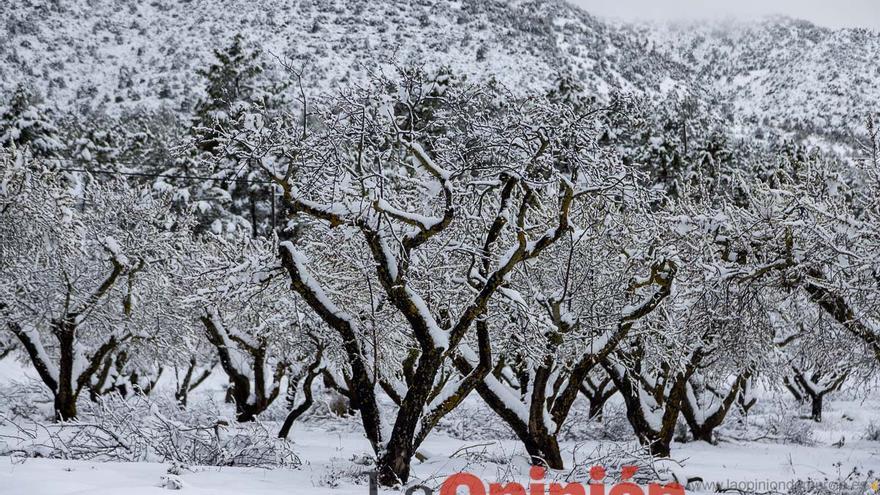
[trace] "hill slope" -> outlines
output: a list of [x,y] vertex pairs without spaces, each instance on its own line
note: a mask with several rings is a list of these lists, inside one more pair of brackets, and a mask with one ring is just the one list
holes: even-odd
[[561,73],[579,79],[588,94],[602,99],[616,88],[658,100],[667,92],[688,87],[705,99],[706,107],[729,113],[728,120],[752,129],[763,126],[843,140],[880,98],[880,33],[861,29],[829,30],[801,21],[777,17],[753,23],[649,27],[606,23],[561,0],[541,1],[471,0],[440,2],[429,0],[384,1],[354,0],[157,0],[146,4],[114,0],[76,0],[46,3],[29,0],[11,0],[6,6],[6,36],[0,37],[0,92],[8,94],[19,81],[37,87],[48,103],[64,109],[98,108],[113,114],[136,107],[167,107],[186,114],[202,90],[196,70],[211,61],[213,49],[224,47],[236,33],[293,67],[304,70],[308,90],[321,91],[355,80],[378,68],[390,68],[396,63],[416,63],[431,68],[446,66],[473,79],[494,78],[516,92],[547,90]]

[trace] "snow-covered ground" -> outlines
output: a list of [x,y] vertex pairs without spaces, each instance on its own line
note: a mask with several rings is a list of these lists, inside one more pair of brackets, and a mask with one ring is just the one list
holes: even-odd
[[[133,495],[165,493],[171,487],[180,486],[184,493],[199,495],[312,493],[318,495],[368,494],[369,488],[364,466],[357,461],[369,453],[369,444],[351,423],[352,428],[335,428],[332,432],[319,425],[299,425],[294,432],[294,449],[303,461],[299,470],[226,467],[184,467],[178,475],[168,475],[170,464],[101,462],[9,457],[0,457],[0,493],[36,495],[101,495],[120,494]],[[825,422],[816,426],[816,444],[808,446],[759,441],[726,440],[715,446],[704,443],[676,444],[672,456],[681,463],[688,476],[700,476],[706,484],[747,489],[749,483],[757,483],[753,492],[777,491],[787,493],[796,480],[833,483],[844,481],[869,489],[867,481],[875,478],[880,467],[880,442],[861,439],[867,423],[880,417],[880,402],[839,401],[831,404]],[[462,440],[438,433],[430,438],[423,449],[431,457],[413,465],[414,479],[436,488],[446,475],[460,471],[474,472],[487,481],[512,480],[526,483],[529,463],[517,441]],[[565,442],[568,459],[576,457],[583,462],[604,445],[597,441]],[[693,491],[712,492],[712,488],[693,486]],[[551,473],[552,478],[565,478],[569,473]],[[846,439],[842,446],[834,446],[842,437]],[[765,489],[775,482],[776,490]],[[851,488],[847,491],[829,493],[854,493]]]
[[[826,401],[822,424],[800,417],[808,413],[808,405],[797,406],[787,395],[758,391],[759,401],[744,423],[733,412],[719,432],[721,440],[716,446],[701,442],[674,443],[672,456],[678,465],[672,470],[679,476],[700,477],[704,482],[689,485],[689,493],[714,493],[718,489],[739,489],[746,493],[873,494],[869,482],[880,479],[880,441],[865,439],[867,430],[880,430],[880,398],[854,398],[843,392]],[[0,456],[0,495],[128,495],[159,494],[178,487],[182,493],[196,495],[266,495],[307,493],[317,495],[369,495],[368,475],[371,450],[356,417],[337,418],[318,407],[295,425],[291,435],[292,449],[301,462],[298,469],[270,469],[249,467],[184,466],[155,462],[109,462],[38,458],[21,455]],[[528,484],[529,462],[524,450],[474,394],[442,423],[419,450],[428,459],[414,462],[410,484],[425,484],[436,492],[447,475],[464,471],[476,474],[487,482],[512,481]],[[562,443],[567,470],[548,473],[548,480],[587,481],[586,469],[609,458],[637,457],[638,446],[630,440],[616,442],[597,438],[628,438],[630,433],[617,396],[608,403],[603,424],[587,423],[583,414],[573,414],[565,428],[567,441]],[[0,360],[0,393],[30,380],[33,392],[41,389],[32,370],[13,359]],[[191,408],[200,408],[210,399],[222,409],[223,378],[216,372],[191,399]],[[12,450],[22,435],[0,414],[0,451]],[[265,416],[265,426],[273,435],[285,411],[281,399]],[[49,404],[39,402],[38,393],[31,392],[31,403],[46,418],[51,417]],[[157,394],[170,392],[167,376]],[[0,413],[11,406],[0,402]],[[812,485],[794,486],[798,481]]]

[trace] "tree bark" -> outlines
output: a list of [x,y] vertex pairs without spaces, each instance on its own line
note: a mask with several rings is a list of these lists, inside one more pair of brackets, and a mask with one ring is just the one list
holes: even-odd
[[817,394],[811,398],[811,419],[816,422],[821,422],[822,420],[823,400],[824,394]]
[[564,463],[556,436],[551,434],[533,434],[525,438],[520,437],[531,459],[532,465],[542,465],[552,469],[564,469]]

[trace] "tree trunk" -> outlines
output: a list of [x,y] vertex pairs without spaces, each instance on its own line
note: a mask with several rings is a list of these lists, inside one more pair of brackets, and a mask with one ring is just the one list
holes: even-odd
[[53,330],[59,342],[58,385],[54,395],[55,417],[57,421],[62,421],[75,419],[77,415],[75,386],[73,377],[74,359],[74,344],[75,328],[65,323],[54,323]]
[[408,480],[410,471],[411,454],[398,447],[393,451],[389,450],[384,455],[380,457],[378,464],[378,478],[380,485],[388,487],[398,486]]
[[792,381],[791,381],[787,376],[783,378],[783,382],[788,391],[790,392],[798,403],[802,403],[804,400],[804,395]]
[[752,372],[746,371],[739,375],[726,394],[722,396],[717,390],[713,391],[716,399],[722,401],[711,415],[702,414],[702,422],[698,421],[695,408],[701,408],[697,394],[689,383],[685,388],[691,392],[683,397],[681,403],[681,411],[690,430],[694,440],[714,444],[714,429],[721,425],[738,398],[740,397],[747,382],[750,378]]
[[526,438],[520,437],[530,457],[533,465],[545,466],[551,469],[564,469],[564,463],[559,445],[555,436],[551,435],[546,435],[532,434]]
[[817,422],[821,422],[822,420],[823,398],[824,396],[820,394],[811,396],[811,419]]
[[417,376],[410,385],[400,405],[389,440],[379,460],[379,481],[384,486],[394,486],[409,479],[410,463],[417,447],[416,443],[416,429],[421,421],[425,406],[434,386],[433,379],[442,365],[444,357],[441,349],[435,348],[420,355],[416,370],[426,373],[422,377]]
[[77,413],[76,398],[70,389],[65,390],[61,389],[55,396],[54,401],[55,417],[56,421],[64,421],[76,419]]
[[805,398],[809,397],[811,401],[811,414],[809,418],[817,422],[822,422],[823,399],[825,395],[839,389],[848,376],[846,372],[838,374],[825,375],[818,371],[812,374],[809,379],[799,370],[795,368],[795,382],[803,389]]
[[320,368],[323,360],[323,347],[319,345],[316,354],[315,361],[308,367],[303,377],[303,394],[304,398],[303,403],[294,408],[296,397],[296,391],[298,387],[300,376],[294,376],[292,375],[288,377],[288,405],[291,409],[284,422],[278,434],[279,438],[287,438],[295,420],[308,410],[313,404],[313,396],[312,387],[314,380],[321,372]]
[[580,386],[579,391],[588,399],[589,405],[589,419],[599,422],[603,422],[603,415],[604,405],[617,391],[610,377],[606,377],[603,381],[595,382],[588,376]]
[[[615,365],[606,360],[601,363],[623,397],[626,410],[627,418],[640,443],[648,448],[651,454],[656,457],[669,457],[676,426],[683,404],[686,400],[687,384],[701,358],[702,354],[695,351],[685,372],[675,374],[672,386],[668,393],[663,396],[658,396],[658,390],[646,390],[642,383],[630,372],[618,370]],[[653,395],[662,414],[662,421],[659,430],[654,428],[648,417],[649,411],[645,411],[642,396],[643,392]]]
[[657,438],[648,445],[651,455],[655,457],[662,458],[669,458],[671,455],[671,438],[661,439],[663,438]]
[[229,378],[230,385],[227,391],[226,399],[235,403],[236,408],[237,422],[251,422],[271,404],[278,395],[279,383],[285,372],[287,366],[283,363],[278,363],[271,384],[271,391],[267,393],[268,377],[264,376],[267,357],[266,343],[262,343],[255,347],[242,344],[244,348],[239,351],[249,354],[252,360],[251,367],[254,382],[252,385],[250,377],[239,370],[227,346],[232,338],[222,330],[222,326],[218,326],[214,319],[219,317],[212,310],[208,309],[201,319],[205,327],[208,339],[215,347],[220,365]]
[[714,426],[708,425],[703,425],[696,428],[690,427],[691,434],[695,442],[696,441],[703,441],[714,445]]

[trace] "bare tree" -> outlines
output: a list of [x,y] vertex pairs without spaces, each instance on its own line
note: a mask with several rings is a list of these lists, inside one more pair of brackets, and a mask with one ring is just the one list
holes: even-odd
[[15,336],[45,385],[53,393],[57,420],[76,418],[76,403],[81,391],[90,389],[99,377],[106,360],[122,344],[140,335],[147,323],[166,318],[166,304],[144,294],[160,294],[165,282],[158,267],[166,262],[175,239],[187,233],[187,219],[179,217],[174,229],[166,228],[176,220],[168,203],[118,183],[102,184],[81,182],[83,178],[42,170],[39,163],[26,163],[21,157],[15,164],[7,157],[3,180],[14,187],[4,188],[0,201],[3,218],[0,227],[4,241],[0,247],[0,315],[5,327]]
[[205,340],[209,343],[221,368],[230,381],[229,394],[235,404],[237,419],[242,422],[252,421],[279,397],[283,381],[292,365],[293,349],[297,342],[305,338],[302,322],[303,318],[288,288],[275,255],[277,245],[274,239],[259,239],[214,237],[198,243],[186,275],[190,282],[187,286],[194,285],[200,289],[188,299],[194,309],[200,312],[199,319]]
[[740,397],[747,382],[751,376],[751,372],[745,371],[734,377],[733,383],[728,386],[726,391],[705,383],[705,377],[698,375],[692,376],[687,385],[687,394],[682,404],[682,414],[689,428],[694,440],[704,441],[710,443],[716,442],[713,436],[714,430],[723,423],[724,419]]
[[[436,89],[436,83],[407,72],[398,80],[382,80],[374,87],[345,94],[325,106],[311,106],[322,122],[315,131],[281,144],[262,138],[261,130],[229,138],[252,144],[251,156],[282,188],[284,205],[302,227],[299,238],[280,244],[280,258],[294,290],[343,341],[351,396],[378,457],[379,482],[387,486],[408,480],[411,457],[439,420],[461,402],[491,370],[491,352],[486,313],[505,290],[515,269],[539,257],[569,231],[572,207],[580,197],[605,189],[614,176],[594,166],[595,151],[585,140],[584,128],[564,108],[544,105],[538,100],[511,100],[497,107],[490,87]],[[381,414],[377,400],[377,387],[390,396],[398,408],[395,414]],[[453,359],[465,351],[476,346],[467,370],[453,367]],[[271,154],[287,157],[270,162],[264,158]],[[433,108],[430,119],[423,118],[425,106]],[[381,94],[388,87],[399,89],[390,95]]]

